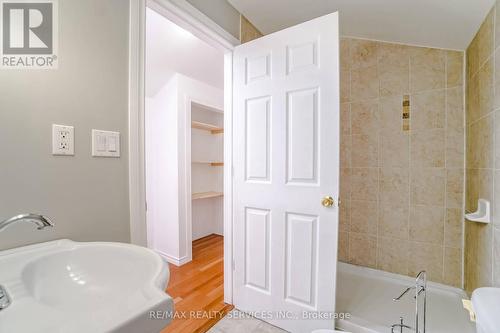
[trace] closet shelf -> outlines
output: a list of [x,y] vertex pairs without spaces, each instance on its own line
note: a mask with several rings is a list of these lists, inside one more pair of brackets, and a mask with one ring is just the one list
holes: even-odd
[[193,164],[207,164],[213,166],[222,166],[225,164],[222,162],[212,162],[196,161],[192,161]]
[[219,134],[223,133],[223,128],[217,127],[217,126],[201,122],[193,121],[192,122],[192,128],[200,129],[201,130],[205,130],[211,132],[211,134]]
[[206,192],[192,193],[192,200],[203,199],[210,198],[219,197],[223,196],[223,193],[221,192],[209,191],[211,192]]

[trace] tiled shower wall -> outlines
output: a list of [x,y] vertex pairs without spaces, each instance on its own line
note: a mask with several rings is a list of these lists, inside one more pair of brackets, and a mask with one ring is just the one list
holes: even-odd
[[466,122],[467,126],[466,197],[466,211],[476,211],[478,198],[488,199],[493,204],[493,220],[491,224],[482,224],[466,222],[465,235],[465,289],[470,292],[478,287],[489,286],[495,286],[500,287],[500,220],[498,212],[500,211],[500,47],[500,6],[498,2],[487,17],[467,50],[467,109]]
[[[341,261],[412,276],[425,269],[430,280],[457,286],[462,286],[462,254],[464,159],[463,56],[463,52],[450,51],[393,44],[356,39],[341,39],[341,201],[339,247],[339,257]],[[410,131],[403,131],[403,95],[410,95]]]

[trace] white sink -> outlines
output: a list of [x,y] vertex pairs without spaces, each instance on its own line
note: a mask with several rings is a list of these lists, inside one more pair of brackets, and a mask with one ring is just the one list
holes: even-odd
[[[168,266],[159,255],[148,249],[132,245],[119,243],[80,243],[67,240],[59,240],[0,252],[0,283],[6,290],[12,303],[0,312],[0,333],[47,332],[53,333],[60,332],[136,332],[147,333],[158,332],[171,321],[166,314],[173,311],[173,299],[163,291],[168,283],[169,275]],[[150,311],[155,311],[155,318],[151,318]]]
[[496,333],[500,331],[500,288],[485,287],[476,289],[472,294],[471,300],[476,316],[476,323],[477,333]]

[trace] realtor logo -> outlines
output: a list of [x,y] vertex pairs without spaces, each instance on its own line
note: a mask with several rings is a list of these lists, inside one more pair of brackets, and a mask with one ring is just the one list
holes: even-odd
[[3,69],[53,69],[57,68],[57,30],[57,0],[0,0],[1,9],[1,13],[0,17],[1,21],[1,60],[0,67]]

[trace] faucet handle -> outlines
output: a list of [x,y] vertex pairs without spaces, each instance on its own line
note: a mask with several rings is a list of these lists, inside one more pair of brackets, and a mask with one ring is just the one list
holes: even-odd
[[410,290],[414,289],[414,287],[409,287],[405,289],[398,297],[394,298],[393,297],[393,301],[397,301],[401,300],[402,297],[407,294]]

